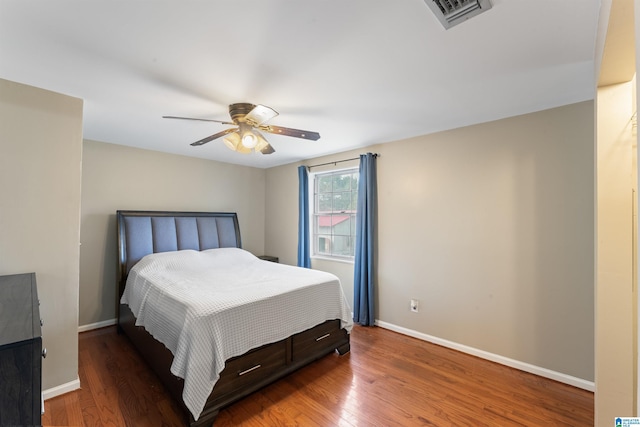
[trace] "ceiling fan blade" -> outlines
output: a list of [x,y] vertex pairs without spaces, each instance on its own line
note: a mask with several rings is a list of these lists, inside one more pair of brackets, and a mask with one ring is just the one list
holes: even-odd
[[316,132],[302,130],[275,126],[260,126],[259,129],[266,132],[293,137],[301,138],[311,140],[318,140],[320,137],[320,133]]
[[238,128],[231,128],[222,131],[190,144],[192,146],[199,146],[221,137],[238,130]]
[[275,152],[275,150],[271,145],[267,143],[267,145],[259,151],[261,152],[261,153],[266,155],[271,154]]
[[250,112],[245,115],[245,121],[252,126],[259,126],[271,119],[277,116],[279,113],[269,107],[262,105],[256,105]]
[[189,117],[169,116],[162,116],[163,118],[172,119],[191,120],[196,121],[200,121],[213,122],[220,123],[228,125],[235,125],[235,123],[230,122],[226,121],[222,121],[213,119],[191,118]]
[[257,153],[258,151],[264,154],[271,154],[275,152],[275,149],[271,146],[260,132],[254,129],[252,132],[256,135],[258,139],[258,143],[256,145],[254,149]]

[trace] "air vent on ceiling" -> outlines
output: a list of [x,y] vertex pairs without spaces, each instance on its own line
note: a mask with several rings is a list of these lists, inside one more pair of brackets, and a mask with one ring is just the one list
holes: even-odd
[[477,15],[490,9],[491,5],[490,0],[424,0],[432,10],[445,29],[449,28],[465,21]]

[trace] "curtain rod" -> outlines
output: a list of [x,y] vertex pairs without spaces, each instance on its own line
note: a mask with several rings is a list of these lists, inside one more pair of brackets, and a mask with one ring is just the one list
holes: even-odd
[[[314,167],[318,167],[328,165],[337,165],[337,163],[347,162],[349,161],[360,160],[360,157],[355,157],[357,158],[352,158],[334,161],[320,164],[312,165],[307,166],[307,169],[310,169]],[[373,153],[373,156],[377,158],[381,155],[377,153]]]

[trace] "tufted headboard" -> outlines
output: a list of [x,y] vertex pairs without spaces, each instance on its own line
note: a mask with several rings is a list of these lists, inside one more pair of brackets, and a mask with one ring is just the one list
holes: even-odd
[[202,250],[224,247],[241,247],[241,241],[237,213],[178,212],[162,211],[137,211],[117,210],[118,245],[118,271],[119,297],[123,293],[128,273],[133,266],[144,256],[152,253],[173,251],[189,249]]

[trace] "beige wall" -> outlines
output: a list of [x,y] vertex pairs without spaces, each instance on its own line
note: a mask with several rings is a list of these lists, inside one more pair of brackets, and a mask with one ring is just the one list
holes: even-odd
[[634,82],[599,88],[597,98],[597,227],[596,321],[596,425],[604,425],[617,416],[630,416],[634,413],[633,386],[634,359],[632,345],[634,341],[632,320],[633,300],[632,215],[633,161],[635,144],[631,120],[634,110]]
[[602,3],[598,25],[599,29],[597,42],[602,48],[601,57],[602,67],[596,70],[599,86],[597,90],[597,137],[596,141],[597,193],[596,240],[597,244],[595,353],[596,357],[595,425],[608,425],[615,416],[638,416],[637,364],[638,338],[637,309],[638,287],[637,272],[638,260],[637,219],[638,203],[632,201],[632,189],[637,189],[637,133],[632,118],[637,111],[637,85],[633,74],[638,66],[638,59],[640,10],[633,0],[609,0]]
[[264,252],[265,170],[169,154],[86,140],[84,146],[82,185],[82,206],[80,268],[80,308],[79,325],[83,326],[112,320],[115,316],[116,299],[115,286],[117,252],[115,212],[120,209],[238,212],[243,248],[259,256]]
[[[568,106],[372,147],[363,150],[311,160],[307,165],[357,156],[360,152],[373,151],[382,154],[378,160],[379,226],[379,257],[376,319],[390,324],[589,381],[594,380],[594,204],[593,101]],[[266,252],[295,265],[297,244],[297,163],[267,170],[266,229]],[[345,264],[313,261],[314,267],[334,272],[347,279],[345,289],[352,301],[352,272],[345,271]],[[410,299],[420,300],[420,313],[412,313],[409,308]]]
[[43,345],[49,351],[43,362],[43,390],[75,383],[77,388],[78,372],[77,342],[81,163],[82,149],[82,100],[0,79],[0,274],[36,272],[41,316],[44,320],[43,333]]

